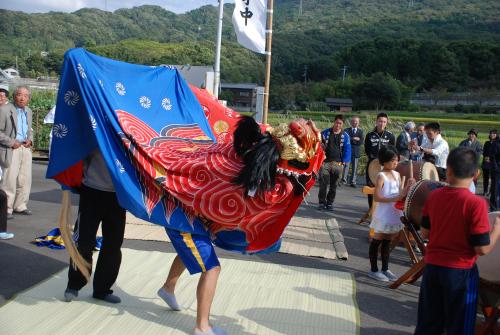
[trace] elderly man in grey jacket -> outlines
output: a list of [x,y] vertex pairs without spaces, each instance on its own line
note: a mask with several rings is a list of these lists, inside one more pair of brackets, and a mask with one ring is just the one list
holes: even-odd
[[13,97],[13,104],[10,103],[0,106],[0,165],[4,171],[4,175],[0,187],[7,193],[8,203],[8,217],[13,218],[12,213],[24,215],[32,215],[27,206],[30,192],[32,175],[32,154],[31,149],[33,137],[32,130],[32,112],[28,105],[31,95],[29,89],[23,85],[15,89]]
[[400,157],[404,157],[409,160],[410,155],[409,144],[410,146],[411,138],[412,134],[415,128],[415,123],[412,121],[410,121],[405,124],[404,129],[400,134],[397,139],[396,142],[396,146],[398,153]]

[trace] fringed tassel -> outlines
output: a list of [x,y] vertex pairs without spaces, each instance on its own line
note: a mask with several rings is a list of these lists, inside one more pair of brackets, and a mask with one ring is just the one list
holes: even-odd
[[71,200],[70,191],[66,190],[62,190],[62,194],[61,209],[59,219],[59,226],[62,238],[64,242],[66,248],[73,262],[87,280],[88,283],[90,280],[90,270],[91,266],[81,255],[78,251],[74,242],[71,235],[71,227],[70,223],[71,217]]

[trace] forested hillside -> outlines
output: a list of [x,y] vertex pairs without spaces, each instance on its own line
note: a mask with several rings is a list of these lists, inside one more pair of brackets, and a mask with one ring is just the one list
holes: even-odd
[[[349,87],[340,88],[332,83],[341,79],[341,69],[346,66],[348,78],[355,83],[382,74],[396,80],[402,91],[442,90],[453,91],[500,88],[500,0],[303,0],[302,14],[299,10],[299,0],[275,0],[272,85],[281,87],[307,82],[319,85],[331,95],[353,94]],[[0,10],[0,67],[13,66],[17,54],[19,67],[24,76],[57,75],[65,50],[77,46],[83,46],[98,54],[133,62],[149,64],[178,64],[205,65],[213,63],[217,7],[207,6],[179,15],[155,6],[142,6],[131,9],[120,9],[113,13],[95,9],[84,9],[71,13],[57,13],[31,14]],[[233,4],[226,4],[223,35],[222,76],[223,81],[263,82],[263,57],[237,46],[231,22]],[[310,89],[296,87],[292,101],[297,102],[303,94],[312,99]],[[48,51],[48,56],[41,57],[40,51]]]

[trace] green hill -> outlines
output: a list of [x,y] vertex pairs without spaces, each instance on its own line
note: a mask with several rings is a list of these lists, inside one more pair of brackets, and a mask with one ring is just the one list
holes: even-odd
[[[348,65],[348,76],[368,76],[378,72],[384,72],[417,89],[445,88],[452,90],[481,86],[500,87],[500,0],[303,0],[303,12],[299,16],[299,0],[276,0],[275,5],[273,48],[273,83],[278,84],[302,82],[306,71],[307,79],[312,81],[335,80],[340,77],[340,67]],[[147,64],[168,63],[213,64],[217,14],[217,7],[206,6],[178,15],[157,6],[142,6],[131,9],[121,9],[112,13],[96,9],[82,9],[70,14],[56,12],[32,14],[0,10],[0,67],[13,65],[15,56],[19,56],[19,67],[24,74],[33,76],[50,72],[58,72],[63,52],[71,47],[84,46],[95,52],[112,57]],[[223,36],[224,50],[222,64],[222,79],[230,81],[256,81],[262,83],[263,57],[247,51],[237,45],[231,22],[233,4],[226,4]],[[39,57],[40,51],[49,51],[49,57]]]

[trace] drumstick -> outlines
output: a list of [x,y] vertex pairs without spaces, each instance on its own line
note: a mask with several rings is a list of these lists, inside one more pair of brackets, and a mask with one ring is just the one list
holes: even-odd
[[410,174],[409,172],[410,179],[413,178],[414,178],[413,170],[413,166],[411,158],[409,162],[410,166]]

